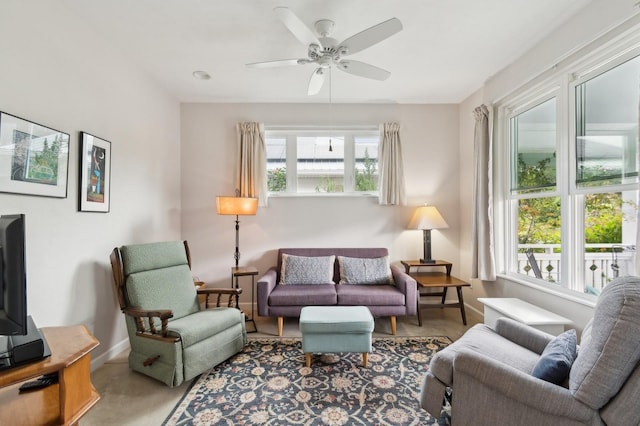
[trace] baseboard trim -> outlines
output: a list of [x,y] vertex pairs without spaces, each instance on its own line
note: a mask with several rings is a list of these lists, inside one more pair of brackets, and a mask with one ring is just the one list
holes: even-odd
[[479,310],[472,306],[466,303],[464,304],[466,310],[470,310],[477,314],[478,316],[484,320],[484,312]]
[[112,359],[125,350],[129,348],[129,342],[128,338],[126,338],[112,346],[104,353],[94,358],[92,356],[91,365],[91,370],[92,372],[103,365],[108,361]]

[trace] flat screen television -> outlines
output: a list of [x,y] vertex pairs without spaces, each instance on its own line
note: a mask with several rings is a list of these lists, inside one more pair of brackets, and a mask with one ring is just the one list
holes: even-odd
[[26,258],[25,241],[25,214],[0,215],[0,370],[19,366],[23,364],[40,360],[50,355],[50,351],[44,338],[27,312],[27,278],[25,256]]

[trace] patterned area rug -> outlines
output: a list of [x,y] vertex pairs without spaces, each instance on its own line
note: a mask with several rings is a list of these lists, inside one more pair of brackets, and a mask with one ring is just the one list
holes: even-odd
[[367,368],[362,368],[362,355],[358,353],[328,354],[314,354],[311,369],[305,366],[300,339],[252,339],[242,352],[197,378],[166,420],[163,425],[406,425],[448,425],[448,415],[444,410],[440,419],[433,418],[419,406],[420,387],[431,357],[439,350],[451,343],[448,337],[417,337],[413,338],[374,338],[373,351],[369,355]]

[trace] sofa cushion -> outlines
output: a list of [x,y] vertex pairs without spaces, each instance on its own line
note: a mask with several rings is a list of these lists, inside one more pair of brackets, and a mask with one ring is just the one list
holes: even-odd
[[533,376],[560,386],[567,379],[573,363],[577,355],[576,349],[577,341],[576,331],[571,329],[554,338],[545,348],[533,369],[532,374]]
[[394,284],[393,278],[391,272],[388,256],[376,258],[358,258],[337,256],[340,270],[340,279],[339,284]]
[[[329,248],[282,248],[278,249],[277,262],[276,268],[279,273],[282,268],[282,256],[285,254],[300,256],[331,256],[329,255],[365,258],[374,258],[387,256],[389,251],[385,248]],[[332,279],[333,282],[337,283],[340,279],[338,262],[334,262],[334,271]]]
[[434,355],[430,363],[430,372],[447,386],[451,386],[453,382],[453,364],[457,354],[462,351],[472,351],[513,367],[525,373],[529,374],[538,360],[540,355],[501,336],[486,324],[476,324],[471,328],[459,339]]
[[571,370],[569,380],[570,390],[578,400],[595,409],[600,409],[619,391],[640,360],[640,341],[637,337],[640,329],[640,277],[622,277],[614,280],[605,287],[597,301],[591,326],[585,327],[577,357]]
[[332,284],[324,284],[314,285],[311,289],[309,285],[302,284],[302,285],[291,284],[293,285],[276,285],[274,289],[269,295],[268,302],[270,306],[299,306],[322,305],[337,305],[336,285]]
[[168,329],[170,333],[181,337],[182,343],[182,347],[185,348],[202,341],[208,338],[223,332],[244,320],[240,310],[232,308],[214,308],[212,309],[202,310],[190,315],[169,322]]
[[332,284],[335,256],[325,256],[311,257],[283,254],[282,264],[280,276],[280,285],[301,284]]
[[395,287],[390,285],[340,285],[336,287],[338,305],[347,305],[354,306],[358,305],[367,306],[405,306],[405,295]]

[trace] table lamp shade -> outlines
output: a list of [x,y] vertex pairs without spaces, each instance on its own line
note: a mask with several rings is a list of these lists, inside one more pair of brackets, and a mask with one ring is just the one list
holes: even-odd
[[217,213],[221,215],[256,215],[258,204],[258,198],[223,196],[216,196]]
[[448,225],[439,212],[434,206],[420,206],[415,212],[408,226],[409,229],[416,229],[425,230],[446,228],[450,227]]

